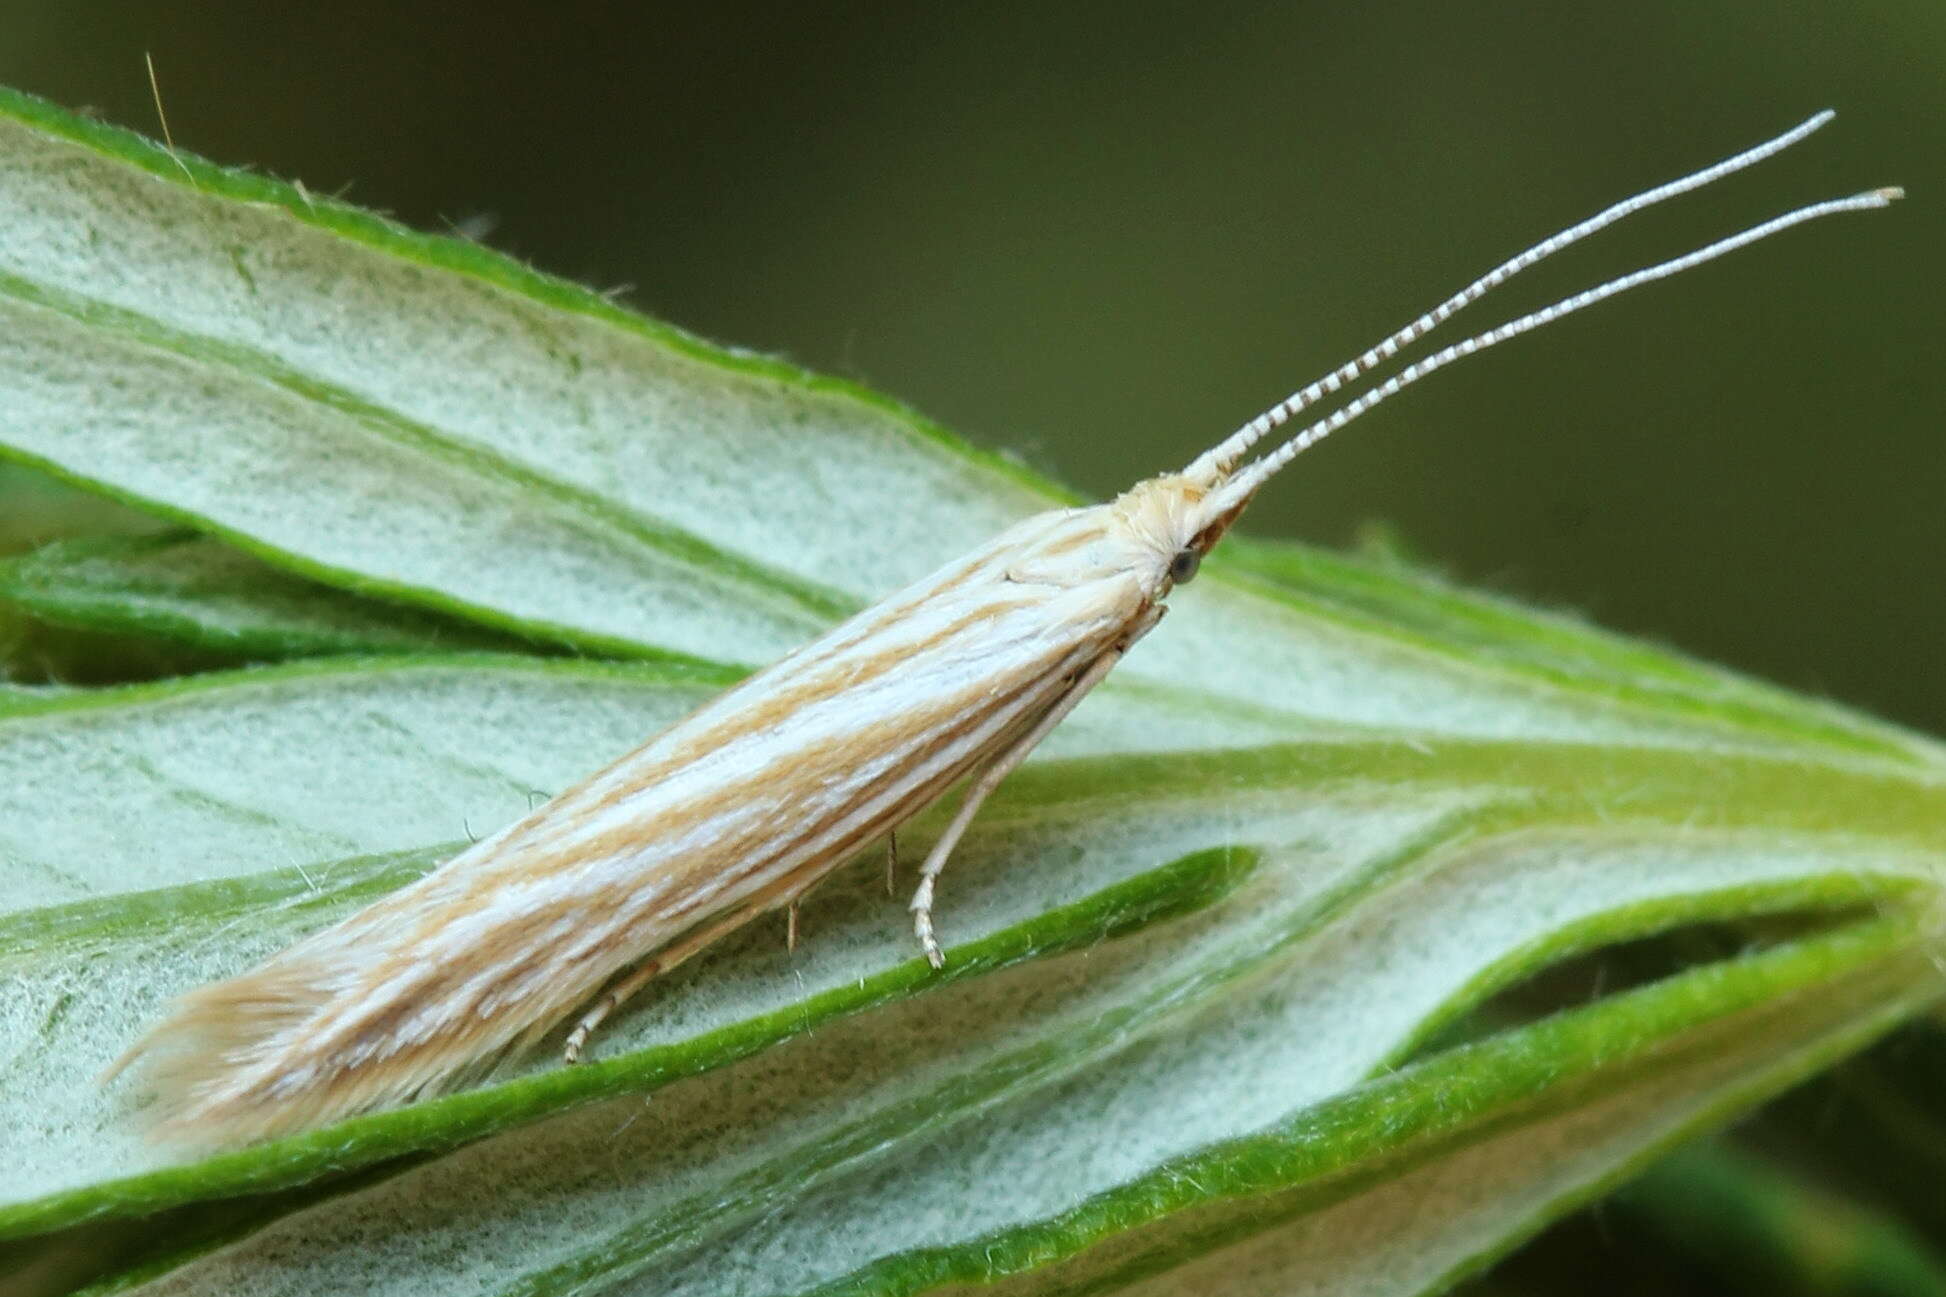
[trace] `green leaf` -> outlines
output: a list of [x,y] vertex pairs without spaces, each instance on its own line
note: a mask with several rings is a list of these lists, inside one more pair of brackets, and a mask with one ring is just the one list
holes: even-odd
[[514,638],[485,631],[468,623],[358,597],[284,573],[230,547],[187,532],[168,531],[142,536],[87,537],[53,542],[24,555],[0,560],[0,598],[47,622],[93,631],[150,636],[213,652],[262,659],[340,654],[483,650],[516,651],[530,646]]
[[[351,1279],[372,1292],[410,1292],[428,1272],[487,1291],[539,1294],[599,1289],[652,1275],[655,1292],[903,1293],[1006,1279],[1000,1291],[1067,1293],[1140,1283],[1188,1293],[1225,1291],[1252,1271],[1415,1291],[1435,1287],[1580,1198],[1651,1146],[1778,1088],[1911,1009],[1894,933],[1867,923],[1803,947],[1708,969],[1392,1073],[1284,1114],[1254,1135],[1199,1144],[1238,1090],[1208,1084],[1231,1067],[1275,1064],[1287,1041],[1236,1036],[1277,993],[1267,979],[1106,1049],[1080,1068],[1055,1062],[1060,1036],[992,1028],[986,1011],[1003,985],[801,1038],[760,1065],[728,1069],[640,1100],[624,1099],[471,1147],[179,1261],[144,1293],[220,1291],[248,1283],[274,1293],[327,1290]],[[1092,970],[1071,970],[1056,991],[1086,984]],[[1141,1117],[1161,1101],[1165,1119]]]
[[10,554],[58,539],[85,534],[143,534],[159,529],[155,518],[59,482],[43,473],[14,463],[0,463],[0,555]]
[[1575,691],[1633,705],[1841,745],[1897,749],[1904,739],[1895,727],[1873,724],[1853,713],[1604,631],[1568,614],[1544,613],[1453,585],[1434,574],[1392,563],[1364,563],[1287,542],[1263,542],[1240,537],[1222,553],[1258,590],[1350,620],[1366,620],[1396,636],[1418,632],[1426,648]]
[[[919,576],[1060,496],[857,387],[705,345],[467,243],[413,234],[365,213],[259,178],[182,160],[146,142],[15,95],[0,97],[0,362],[10,398],[0,410],[0,452],[163,512],[309,576],[605,652],[759,664],[794,646],[836,616]],[[1438,732],[1666,742],[1680,714],[1615,698],[1602,682],[1552,680],[1432,646],[1415,629],[1267,599],[1220,580],[1196,583],[1125,673],[1323,722],[1413,728],[1433,714]],[[1853,717],[1838,729],[1864,750],[1936,763],[1930,746]],[[1723,741],[1766,742],[1775,726],[1698,708],[1692,723]]]
[[[103,1090],[94,1079],[176,992],[240,970],[503,824],[784,649],[1061,494],[863,390],[698,342],[468,244],[424,237],[270,180],[215,168],[14,94],[0,98],[0,454],[194,529],[203,540],[73,541],[7,566],[9,596],[50,618],[271,656],[365,652],[118,689],[0,693],[0,1230],[29,1261],[84,1242],[81,1225],[238,1201],[182,1245],[157,1241],[105,1284],[153,1291],[900,1292],[988,1283],[1019,1292],[1261,1292],[1296,1274],[1320,1290],[1431,1292],[1474,1270],[1689,1132],[1726,1119],[1916,1013],[1937,994],[1928,923],[1946,860],[1946,751],[1921,736],[1409,572],[1284,547],[1231,543],[1137,652],[986,808],[944,879],[945,976],[925,969],[874,862],[841,872],[808,903],[800,950],[760,923],[683,968],[598,1037],[594,1063],[566,1070],[546,1048],[457,1093],[249,1148],[212,1152],[142,1142],[139,1080]],[[1455,1023],[1570,958],[1700,923],[1734,938],[1734,952],[1456,1044]],[[632,661],[455,652],[536,640]],[[901,836],[908,855],[938,832],[936,813]]]
[[0,913],[279,868],[300,869],[338,859],[456,842],[514,818],[582,772],[591,746],[619,751],[695,706],[735,677],[691,667],[607,665],[522,659],[417,659],[401,657],[304,664],[110,691],[69,692],[15,705],[0,727],[0,843],[8,865],[0,880]]

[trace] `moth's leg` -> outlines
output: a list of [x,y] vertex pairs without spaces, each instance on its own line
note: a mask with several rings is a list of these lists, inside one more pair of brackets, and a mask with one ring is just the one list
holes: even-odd
[[757,908],[747,907],[733,912],[726,918],[713,925],[699,929],[648,959],[601,996],[570,1033],[564,1047],[564,1060],[570,1064],[578,1063],[583,1049],[593,1031],[617,1008],[651,979],[669,971],[694,954],[755,917]]
[[896,830],[889,830],[887,835],[886,868],[886,883],[888,896],[896,896],[896,876],[898,865]]
[[799,900],[793,899],[787,906],[787,953],[794,951],[798,943],[799,925]]
[[936,881],[958,841],[986,798],[1117,664],[1125,652],[1125,646],[1113,648],[1102,654],[1019,740],[984,767],[969,786],[957,812],[923,863],[920,882],[911,902],[915,932],[932,968],[943,969],[943,954],[934,934],[931,916]]

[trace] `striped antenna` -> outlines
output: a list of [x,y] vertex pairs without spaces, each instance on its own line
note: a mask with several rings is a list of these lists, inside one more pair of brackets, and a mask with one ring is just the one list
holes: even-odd
[[1321,399],[1383,363],[1492,289],[1549,256],[1634,213],[1693,190],[1752,165],[1794,145],[1832,120],[1835,112],[1824,110],[1784,133],[1701,170],[1616,203],[1516,255],[1348,363],[1265,410],[1191,464],[1184,473],[1198,481],[1212,481],[1228,474],[1245,452],[1264,436]]
[[1246,501],[1261,485],[1303,451],[1413,383],[1456,360],[1501,343],[1641,285],[1667,278],[1795,225],[1837,213],[1883,208],[1904,195],[1900,188],[1886,187],[1851,196],[1807,205],[1673,259],[1634,272],[1573,295],[1486,332],[1451,345],[1411,365],[1323,419],[1313,423],[1221,487],[1212,498],[1212,514]]

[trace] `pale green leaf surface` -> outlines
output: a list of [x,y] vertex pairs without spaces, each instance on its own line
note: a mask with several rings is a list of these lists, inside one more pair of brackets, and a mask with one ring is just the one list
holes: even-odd
[[[103,1092],[93,1078],[178,991],[246,967],[622,752],[739,674],[1058,495],[861,390],[702,345],[471,246],[440,240],[0,94],[0,451],[231,542],[197,552],[257,593],[273,587],[242,553],[343,590],[659,665],[445,655],[330,660],[98,693],[0,696],[0,1234],[23,1236],[465,1146],[125,1278],[180,1292],[905,1291],[999,1278],[1022,1292],[1103,1291],[1223,1247],[1203,1266],[1143,1281],[1186,1291],[1425,1290],[1500,1250],[1678,1133],[1733,1111],[1912,1011],[1936,989],[1924,927],[1946,852],[1946,779],[1938,746],[1895,728],[1431,582],[1281,548],[1244,548],[1174,600],[1174,614],[987,807],[944,880],[945,978],[914,959],[905,912],[863,863],[814,896],[794,955],[761,923],[676,973],[598,1036],[595,1064],[563,1070],[546,1049],[459,1093],[232,1153],[147,1145],[138,1136],[139,1076]],[[1824,915],[1828,928],[1461,1048],[1424,1053],[1455,1017],[1562,958],[1674,925]],[[173,591],[167,615],[207,627],[265,614],[264,602],[192,582]],[[155,592],[96,584],[90,617],[137,622]],[[331,597],[270,616],[379,617],[377,601]],[[49,596],[91,597],[79,574]]]
[[[0,721],[0,913],[75,899],[449,843],[492,832],[692,709],[737,677],[730,670],[509,658],[398,658],[297,664],[103,692],[23,695]],[[1216,706],[1196,694],[1116,685],[1089,703],[1049,750],[1061,754],[1217,746],[1290,737],[1289,719]]]
[[[0,421],[0,450],[194,522],[304,573],[600,649],[758,664],[797,644],[840,612],[890,592],[1057,497],[974,456],[883,399],[776,364],[710,349],[469,245],[409,235],[368,216],[259,179],[185,165],[131,137],[71,120],[23,96],[0,97]],[[1783,742],[1793,727],[1716,708],[1646,710],[1605,690],[1595,706],[1558,680],[1430,646],[1420,634],[1261,597],[1214,579],[1181,592],[1176,611],[1121,672],[1339,724],[1426,728],[1445,733],[1669,742],[1690,727],[1717,743]],[[1853,743],[1908,760],[1930,749],[1862,722]]]
[[[1620,1091],[1527,1121],[1318,1209],[1293,1193],[1205,1223],[1200,1239],[1191,1220],[1177,1237],[1140,1239],[1123,1265],[1122,1276],[1208,1249],[1206,1259],[1115,1288],[1137,1297],[1233,1297],[1357,1292],[1435,1293],[1500,1256],[1546,1224],[1594,1197],[1681,1137],[1753,1105],[1870,1040],[1916,1006],[1913,997],[1881,974],[1809,992],[1790,1015],[1762,1014],[1698,1035],[1679,1064],[1650,1071]],[[1000,1297],[1077,1291],[1076,1275],[1055,1273],[983,1290]],[[1112,1256],[1087,1258],[1074,1268],[1116,1274]],[[1249,1232],[1280,1215],[1290,1222],[1285,1227]]]
[[[990,534],[1031,502],[1019,489],[919,436],[888,408],[762,362],[727,363],[657,332],[534,300],[475,276],[372,250],[337,231],[384,238],[379,223],[322,212],[220,198],[166,173],[150,175],[20,123],[20,104],[0,127],[0,362],[8,376],[6,441],[44,464],[206,521],[310,565],[544,624],[700,656],[760,662],[796,644],[847,603],[881,592]],[[929,499],[935,508],[897,513],[859,510],[858,499]]]
[[723,678],[675,668],[605,666],[520,660],[430,661],[380,660],[259,670],[112,692],[63,694],[0,718],[0,912],[236,874],[458,841],[500,826],[589,770],[591,752],[620,753],[722,688]]
[[1889,749],[1905,746],[1911,737],[1896,728],[1657,647],[1619,636],[1567,614],[1541,611],[1454,585],[1435,574],[1394,564],[1380,566],[1297,544],[1236,537],[1222,549],[1222,566],[1231,567],[1311,606],[1385,626],[1394,635],[1416,631],[1444,651],[1589,694],[1721,719],[1845,745],[1862,745],[1874,737]]
[[[1327,1292],[1360,1275],[1378,1291],[1417,1291],[1470,1257],[1465,1248],[1531,1228],[1549,1202],[1744,1091],[1744,1102],[1779,1083],[1766,1070],[1803,1070],[1805,1054],[1867,1039],[1909,1005],[1911,968],[1900,968],[1895,933],[1867,926],[1800,949],[1697,974],[1408,1068],[1362,1087],[1319,1086],[1308,1103],[1276,1070],[1210,1085],[1230,1058],[1294,1052],[1279,1035],[1250,1028],[1252,1000],[1287,998],[1257,977],[1148,1031],[1102,1022],[1114,1041],[1077,1070],[1072,1049],[1034,1048],[1003,1025],[1004,1054],[989,1054],[993,1002],[1027,1008],[1097,982],[1092,966],[1017,1002],[1021,982],[1047,975],[1048,965],[890,1013],[870,1031],[845,1023],[734,1069],[660,1092],[650,1104],[625,1099],[498,1138],[285,1220],[180,1269],[145,1291],[283,1294],[349,1287],[376,1293],[413,1293],[429,1270],[468,1290],[517,1293],[911,1292],[1064,1262],[1097,1276],[1204,1252],[1228,1236],[1297,1216],[1331,1268],[1285,1270]],[[1057,1265],[1022,1291],[1087,1290]],[[1182,1291],[1237,1291],[1208,1277]],[[1252,1094],[1253,1110],[1229,1115],[1223,1105]],[[1806,982],[1816,983],[1806,1003],[1782,1006]]]
[[[1936,866],[1926,847],[1942,828],[1940,811],[1898,779],[1849,777],[1845,837],[1820,831],[1828,811],[1794,797],[1805,776],[1790,764],[1646,756],[1622,765],[1608,755],[1458,744],[1440,756],[1347,742],[1295,748],[1042,766],[998,798],[967,843],[953,879],[948,936],[979,941],[1201,849],[1243,843],[1268,853],[1249,887],[1216,910],[1202,942],[1177,930],[1126,980],[1093,969],[1087,991],[1057,997],[1084,1021],[1184,997],[1180,982],[1222,983],[1278,954],[1277,996],[1297,1021],[1251,1024],[1288,1049],[1262,1070],[1272,1101],[1348,1084],[1490,988],[1582,946],[1692,918],[1892,898]],[[139,1175],[158,1155],[135,1141],[124,1112],[89,1081],[174,991],[235,971],[368,899],[367,867],[323,867],[256,884],[241,915],[234,889],[28,912],[15,918],[8,1018],[40,1040],[16,1062],[18,1107],[8,1114],[28,1195],[62,1194],[87,1181]],[[604,1038],[616,1052],[710,1035],[910,965],[901,912],[878,897],[870,871],[860,871],[835,916],[806,915],[818,939],[790,961],[760,934],[737,963],[704,963]],[[215,1174],[257,1176],[287,1153],[301,1172],[324,1147],[333,1166],[396,1150],[416,1123],[439,1143],[492,1116],[477,1094],[460,1096],[450,1120],[407,1113],[366,1119],[359,1134],[270,1146]],[[545,1054],[519,1068],[542,1111],[601,1084],[595,1068],[561,1076]],[[22,1219],[87,1210],[86,1196],[63,1205],[21,1206]],[[1234,1081],[1241,1065],[1227,1043],[1207,1055]],[[1238,1120],[1251,1102],[1233,1095],[1213,1118]],[[997,996],[983,1002],[1009,1026],[1021,1018]],[[1222,1135],[1171,1122],[1168,1138]],[[1074,1044],[1078,1028],[1065,1021],[1050,1036]],[[1708,786],[1707,814],[1692,798]]]

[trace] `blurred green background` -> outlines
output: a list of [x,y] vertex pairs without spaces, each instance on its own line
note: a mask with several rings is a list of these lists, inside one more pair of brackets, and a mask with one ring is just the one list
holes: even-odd
[[0,11],[0,80],[153,133],[144,51],[154,54],[176,142],[220,161],[250,164],[435,228],[456,228],[711,337],[861,379],[1096,496],[1173,464],[1533,239],[1614,199],[1740,148],[1829,104],[1841,120],[1800,152],[1599,240],[1478,309],[1477,327],[1802,201],[1899,181],[1913,197],[1893,212],[1814,226],[1461,367],[1305,459],[1251,513],[1254,529],[1342,545],[1377,518],[1459,578],[1556,605],[1932,731],[1946,733],[1945,612],[1935,565],[1946,533],[1946,370],[1939,358],[1946,9],[1937,2],[1568,4],[751,6],[153,3],[13,0]]

